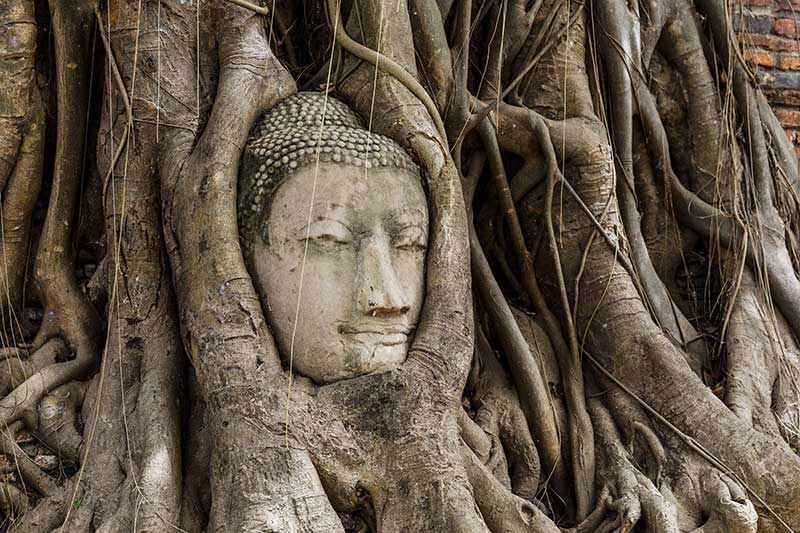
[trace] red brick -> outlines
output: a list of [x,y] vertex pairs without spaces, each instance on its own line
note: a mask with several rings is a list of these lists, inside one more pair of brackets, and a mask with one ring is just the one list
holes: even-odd
[[775,114],[781,124],[785,127],[800,127],[800,109],[782,108],[775,109]]
[[771,68],[775,66],[775,61],[771,53],[755,49],[749,49],[744,52],[744,57],[746,61],[757,64],[759,66]]
[[744,36],[740,36],[740,41],[747,45],[752,45],[778,51],[797,52],[800,48],[800,44],[797,40],[769,35],[755,35],[752,34]]
[[800,90],[786,90],[773,87],[767,85],[762,87],[769,101],[773,105],[779,105],[791,107],[800,107]]
[[775,34],[787,37],[793,37],[797,36],[797,30],[798,22],[793,19],[787,18],[780,18],[775,20],[773,30]]
[[780,57],[779,65],[781,69],[786,70],[800,70],[800,57],[793,55],[784,55]]
[[735,12],[734,24],[745,58],[760,81],[761,87],[773,108],[777,118],[784,128],[787,136],[800,158],[800,0],[736,0],[732,3],[738,6],[745,6],[743,10]]

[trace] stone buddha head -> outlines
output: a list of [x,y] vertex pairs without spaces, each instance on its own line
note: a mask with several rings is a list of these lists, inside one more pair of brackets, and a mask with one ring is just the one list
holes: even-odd
[[[397,143],[387,137],[367,132],[358,116],[341,102],[321,93],[300,93],[277,104],[254,126],[244,152],[239,178],[238,219],[243,253],[285,364],[319,384],[392,369],[404,361],[418,321],[424,297],[425,252],[428,238],[428,208],[417,165]],[[324,110],[325,124],[320,128]]]

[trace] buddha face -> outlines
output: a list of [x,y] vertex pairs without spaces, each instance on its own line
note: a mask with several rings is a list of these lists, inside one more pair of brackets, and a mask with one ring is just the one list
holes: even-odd
[[285,362],[290,360],[294,370],[320,384],[391,369],[404,362],[423,304],[425,251],[428,237],[428,215],[426,199],[418,178],[404,171],[390,168],[371,169],[366,176],[363,168],[322,162],[318,169],[311,216],[309,225],[309,206],[314,186],[315,165],[303,166],[287,178],[274,195],[267,224],[268,244],[258,238],[252,249],[253,277],[263,301],[277,342]]

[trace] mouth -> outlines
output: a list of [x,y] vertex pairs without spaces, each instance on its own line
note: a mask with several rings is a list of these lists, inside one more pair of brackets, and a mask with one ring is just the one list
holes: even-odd
[[392,346],[401,345],[406,343],[413,328],[406,326],[350,325],[340,325],[338,328],[339,333],[349,336],[362,343],[373,345]]

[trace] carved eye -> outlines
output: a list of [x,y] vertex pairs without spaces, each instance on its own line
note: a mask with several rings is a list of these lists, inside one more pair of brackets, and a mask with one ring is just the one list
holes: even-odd
[[313,222],[308,228],[307,238],[304,230],[300,240],[306,240],[306,238],[321,246],[334,246],[352,243],[352,233],[344,224],[338,221],[330,219],[324,219]]
[[412,251],[424,251],[427,245],[425,232],[419,226],[407,226],[401,230],[395,239],[394,246],[396,249]]

